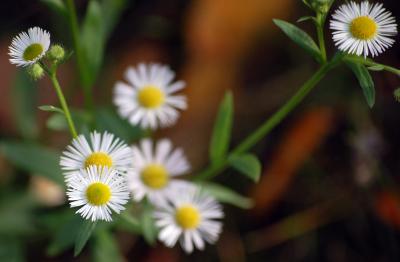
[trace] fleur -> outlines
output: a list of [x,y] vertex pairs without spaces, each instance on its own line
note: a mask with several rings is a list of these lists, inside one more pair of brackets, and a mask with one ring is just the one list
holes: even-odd
[[128,185],[132,196],[135,201],[139,201],[146,196],[151,202],[156,203],[164,202],[169,191],[174,190],[177,186],[189,183],[181,180],[174,179],[174,177],[185,174],[190,170],[190,166],[184,154],[182,149],[173,149],[171,141],[167,139],[163,139],[154,144],[150,139],[145,139],[140,142],[140,146],[132,146],[132,167],[128,172]]
[[126,118],[133,125],[139,125],[144,128],[156,129],[159,127],[165,127],[173,125],[177,120],[179,116],[179,110],[183,110],[187,108],[186,97],[182,95],[175,95],[174,93],[184,88],[186,84],[182,81],[172,82],[176,74],[167,66],[158,64],[139,64],[137,68],[129,67],[125,73],[125,77],[128,83],[119,81],[115,84],[114,91],[114,103],[117,107],[121,117]]
[[340,6],[333,15],[333,17],[330,23],[330,27],[333,31],[333,40],[340,50],[351,54],[362,55],[366,57],[369,55],[376,56],[384,51],[393,45],[395,40],[391,38],[397,34],[397,25],[395,19],[390,12],[385,9],[381,3],[371,4],[367,1],[360,3],[352,2]]
[[10,46],[9,47],[10,62],[19,66],[27,66],[32,65],[41,59],[46,53],[49,48],[50,44],[50,34],[46,31],[38,27],[34,27],[29,29],[28,28],[28,32],[21,32],[18,36],[14,37]]
[[129,192],[126,185],[125,177],[119,175],[115,169],[108,169],[107,167],[91,166],[86,169],[81,169],[78,173],[69,183],[67,194],[71,207],[82,207],[76,211],[84,218],[93,221],[101,220],[112,221],[111,215],[112,211],[119,213],[126,208],[122,205],[126,204],[129,198]]
[[64,173],[67,183],[79,170],[87,168],[92,165],[110,168],[113,168],[120,172],[126,172],[130,166],[132,159],[131,149],[122,141],[118,138],[115,138],[114,135],[107,132],[101,134],[95,131],[90,134],[90,142],[86,139],[84,135],[80,135],[72,141],[72,144],[67,146],[67,147],[60,159],[60,165]]
[[194,247],[201,250],[205,249],[205,242],[212,244],[216,242],[222,230],[222,223],[217,220],[223,218],[224,214],[221,206],[215,199],[210,196],[206,195],[195,186],[180,188],[180,191],[170,192],[168,202],[158,205],[154,213],[156,226],[160,228],[160,232],[158,236],[159,240],[169,247],[173,247],[179,239],[180,244],[186,253],[191,253]]

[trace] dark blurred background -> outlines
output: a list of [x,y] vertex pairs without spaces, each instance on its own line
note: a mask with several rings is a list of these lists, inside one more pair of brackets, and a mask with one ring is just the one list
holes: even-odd
[[[373,73],[377,94],[377,103],[369,110],[357,81],[347,68],[340,67],[330,73],[309,96],[306,101],[253,150],[263,162],[263,173],[260,183],[255,185],[233,171],[228,171],[217,177],[217,181],[255,200],[254,209],[242,210],[229,205],[225,206],[224,232],[216,245],[188,256],[183,254],[179,248],[168,249],[159,244],[151,248],[139,237],[119,230],[115,232],[119,250],[126,261],[400,261],[400,196],[398,176],[400,169],[400,106],[393,96],[393,91],[400,86],[398,77],[384,72]],[[217,107],[226,89],[232,90],[235,98],[235,118],[233,136],[233,145],[237,144],[282,105],[317,68],[313,60],[284,36],[272,23],[272,17],[295,22],[299,17],[310,13],[299,0],[256,0],[248,1],[230,0],[131,0],[107,43],[105,62],[95,88],[96,105],[111,106],[111,95],[114,82],[122,78],[125,67],[142,62],[160,62],[170,64],[187,83],[186,93],[190,108],[183,113],[177,126],[157,133],[159,137],[168,136],[188,154],[195,172],[207,164],[207,150]],[[72,49],[67,24],[39,1],[2,1],[0,12],[0,139],[4,141],[13,140],[34,140],[60,151],[69,142],[68,133],[48,131],[49,114],[35,109],[41,104],[58,104],[47,78],[35,83],[27,79],[30,88],[20,88],[21,72],[8,61],[8,46],[14,35],[32,26],[39,26],[51,32],[53,42],[61,43],[68,49]],[[63,222],[50,214],[60,211],[65,202],[63,189],[49,180],[14,167],[7,158],[0,153],[0,261],[71,261],[73,256],[70,249],[53,257],[49,256],[48,246],[51,239],[51,231]],[[73,107],[80,108],[83,102],[73,60],[62,66],[58,75]],[[399,66],[400,44],[396,44],[376,60],[382,63]],[[381,1],[396,17],[400,17],[400,7],[397,0]],[[88,1],[75,1],[80,17],[84,12]],[[306,22],[298,25],[315,37],[314,26]],[[95,260],[89,249],[76,260],[80,261]],[[330,56],[335,52],[327,27],[326,36]],[[336,6],[344,1],[336,1]]]

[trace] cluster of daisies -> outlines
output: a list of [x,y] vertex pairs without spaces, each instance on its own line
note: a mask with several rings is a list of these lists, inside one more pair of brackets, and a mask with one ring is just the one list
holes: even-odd
[[[112,221],[112,212],[121,213],[130,199],[137,202],[147,199],[155,206],[154,219],[159,230],[158,239],[170,247],[174,246],[178,240],[186,252],[192,252],[194,248],[203,249],[206,242],[211,243],[216,241],[221,231],[223,214],[221,205],[212,197],[208,195],[194,184],[178,178],[190,172],[190,166],[182,150],[174,148],[170,140],[164,139],[155,142],[146,138],[135,145],[129,146],[112,134],[92,132],[89,139],[83,135],[76,137],[63,153],[60,162],[67,186],[67,193],[71,207],[78,207],[77,212],[84,218],[93,221],[101,220]],[[187,103],[185,96],[175,94],[186,86],[182,81],[174,82],[175,74],[168,66],[157,64],[140,64],[135,68],[129,67],[125,73],[125,82],[117,82],[114,89],[114,102],[119,114],[133,125],[148,129],[155,129],[173,125],[178,119],[180,110],[186,109]],[[372,4],[365,1],[360,3],[350,2],[340,7],[333,15],[330,26],[333,31],[333,40],[339,49],[350,54],[369,56],[376,56],[391,46],[395,41],[391,38],[398,32],[394,17],[380,4]],[[50,33],[35,26],[14,38],[9,49],[10,62],[19,66],[31,66],[40,62],[50,48]]]
[[[160,229],[159,239],[171,248],[179,240],[185,252],[192,252],[194,248],[201,249],[205,248],[205,242],[212,243],[217,240],[223,224],[219,221],[223,216],[222,206],[214,199],[194,184],[176,177],[189,173],[190,165],[186,158],[182,149],[174,149],[170,140],[164,139],[154,142],[147,138],[130,147],[118,138],[108,132],[100,133],[94,131],[88,139],[83,135],[76,136],[63,153],[60,162],[67,186],[67,194],[71,207],[78,207],[77,211],[83,218],[93,221],[101,220],[112,221],[112,212],[121,213],[130,199],[137,202],[147,199],[155,208],[154,215],[156,226]],[[179,116],[179,111],[187,108],[186,96],[174,94],[185,87],[183,80],[174,82],[175,74],[168,66],[157,64],[139,64],[137,68],[129,67],[125,74],[126,82],[117,82],[114,89],[114,102],[121,117],[125,118],[133,125],[148,129],[157,129],[175,124]],[[10,62],[19,66],[31,66],[40,62],[46,55],[50,46],[50,34],[46,31],[36,27],[24,32],[13,39],[10,48]]]
[[[131,199],[137,203],[145,199],[154,205],[154,217],[156,225],[160,230],[158,239],[171,248],[179,240],[185,252],[192,252],[195,248],[204,250],[205,242],[213,243],[217,240],[223,224],[219,221],[223,216],[222,207],[215,199],[207,194],[193,183],[177,178],[188,173],[190,169],[190,165],[182,149],[174,147],[171,141],[167,139],[162,139],[155,142],[147,138],[130,147],[118,138],[107,132],[102,133],[92,132],[88,140],[83,134],[76,137],[63,153],[60,162],[67,185],[67,193],[71,207],[80,207],[77,211],[82,217],[94,221],[99,220],[112,221],[112,212],[119,213],[125,209],[124,205]],[[174,124],[179,116],[179,109],[186,109],[186,98],[182,95],[174,95],[175,92],[184,88],[185,84],[181,81],[173,83],[174,73],[166,66],[155,64],[141,64],[136,68],[128,68],[126,75],[127,83],[118,82],[115,86],[114,101],[122,117],[126,117],[131,124],[153,129]]]

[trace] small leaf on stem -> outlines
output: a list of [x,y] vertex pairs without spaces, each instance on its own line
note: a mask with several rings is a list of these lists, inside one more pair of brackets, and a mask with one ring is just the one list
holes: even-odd
[[244,209],[248,209],[252,207],[253,206],[253,202],[252,200],[241,195],[231,189],[215,183],[201,182],[203,183],[199,183],[199,184],[204,192],[208,193],[219,201],[223,203],[227,203],[238,207]]
[[255,155],[251,154],[243,154],[241,155],[233,155],[228,158],[228,161],[230,165],[231,166],[254,181],[254,182],[258,182],[260,177],[261,171],[261,165],[259,161]]
[[294,25],[285,21],[277,19],[272,20],[289,38],[297,44],[304,49],[315,58],[319,62],[323,60],[321,54],[320,50],[315,42],[306,32]]
[[217,117],[214,126],[210,147],[210,159],[213,164],[215,164],[222,160],[226,155],[228,151],[230,142],[231,132],[233,121],[233,99],[232,92],[228,91],[220,105]]
[[57,107],[50,105],[41,105],[43,106],[39,106],[38,108],[43,111],[50,112],[56,112],[62,114],[64,114],[64,111],[61,109]]
[[365,66],[359,63],[355,63],[347,60],[347,64],[353,72],[357,78],[362,89],[366,100],[370,108],[372,108],[375,102],[375,90],[374,83],[370,74]]
[[74,254],[75,257],[79,255],[83,249],[90,237],[92,233],[96,226],[97,222],[93,222],[89,220],[86,220],[81,226],[78,230],[79,230],[79,232],[75,241]]

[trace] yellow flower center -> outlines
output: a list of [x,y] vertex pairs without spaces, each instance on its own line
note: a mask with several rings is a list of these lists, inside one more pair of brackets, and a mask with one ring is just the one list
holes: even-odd
[[199,225],[200,221],[200,214],[198,210],[198,209],[191,205],[184,205],[182,206],[176,210],[175,217],[177,223],[184,229],[193,229],[197,227]]
[[154,164],[149,164],[141,173],[141,178],[144,184],[149,187],[155,189],[159,189],[165,187],[168,183],[169,179],[169,175],[167,171],[162,165]]
[[92,184],[87,188],[86,192],[86,196],[89,203],[96,206],[100,206],[105,204],[110,200],[111,196],[111,191],[108,185],[98,182]]
[[37,57],[41,55],[43,51],[43,47],[42,45],[38,43],[33,43],[35,44],[32,44],[26,48],[23,54],[23,59],[26,61],[31,61],[36,59]]
[[140,104],[144,107],[149,108],[156,108],[160,106],[164,103],[165,99],[165,96],[161,89],[157,87],[152,85],[150,85],[143,87],[138,93],[138,100]]
[[86,158],[85,163],[85,168],[86,168],[92,165],[99,166],[108,167],[108,168],[112,167],[113,163],[113,162],[110,156],[102,152],[95,152]]
[[354,37],[360,40],[367,40],[371,39],[376,35],[378,27],[376,22],[372,19],[366,16],[360,16],[351,21],[350,27],[350,31],[353,37]]

